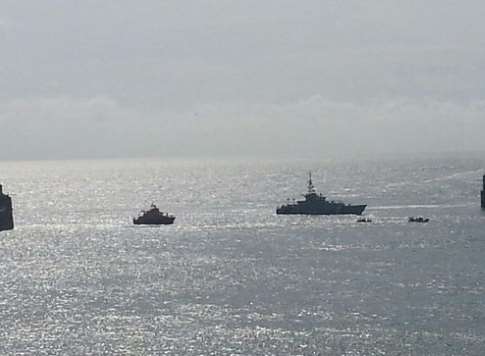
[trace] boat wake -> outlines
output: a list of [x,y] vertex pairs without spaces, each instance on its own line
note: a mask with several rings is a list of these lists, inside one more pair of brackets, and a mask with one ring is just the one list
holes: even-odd
[[367,210],[388,210],[409,209],[431,209],[442,208],[446,209],[451,208],[465,208],[470,206],[470,204],[468,203],[461,203],[459,204],[426,204],[418,205],[420,204],[402,205],[377,206],[369,207],[368,206]]

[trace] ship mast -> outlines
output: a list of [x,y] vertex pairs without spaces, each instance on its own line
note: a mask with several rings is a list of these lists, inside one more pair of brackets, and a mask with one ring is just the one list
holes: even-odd
[[308,189],[308,193],[311,194],[316,192],[312,182],[311,171],[309,171]]

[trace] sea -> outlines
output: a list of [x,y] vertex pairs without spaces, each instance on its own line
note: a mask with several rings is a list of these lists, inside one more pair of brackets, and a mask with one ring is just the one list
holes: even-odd
[[[179,160],[150,159],[71,161],[0,162],[0,181],[13,199],[16,230],[0,233],[0,355],[485,355],[485,214],[480,207],[480,193],[485,166],[485,155],[444,155],[354,160],[279,160],[245,159]],[[356,216],[277,216],[276,207],[304,194],[310,169],[316,189],[332,200],[369,205],[364,214],[372,219],[372,223],[356,223]],[[173,226],[134,226],[131,219],[152,203],[177,217]],[[431,219],[428,224],[408,223],[408,216],[422,216]]]

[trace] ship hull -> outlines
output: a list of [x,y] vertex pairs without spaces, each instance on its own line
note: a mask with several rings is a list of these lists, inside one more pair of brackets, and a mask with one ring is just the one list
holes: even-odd
[[174,223],[175,217],[165,217],[161,219],[142,219],[144,218],[133,219],[133,223],[136,225],[169,225]]
[[367,205],[348,205],[336,207],[302,207],[295,205],[286,205],[288,206],[283,206],[277,209],[276,212],[279,215],[361,215],[365,209]]

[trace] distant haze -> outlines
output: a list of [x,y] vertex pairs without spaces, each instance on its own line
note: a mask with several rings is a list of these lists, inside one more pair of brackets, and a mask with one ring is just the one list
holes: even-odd
[[0,159],[35,159],[150,156],[162,157],[235,156],[319,157],[347,155],[442,151],[485,150],[485,1],[418,0],[304,0],[222,0],[162,1],[90,0],[76,1],[54,0],[0,0]]

